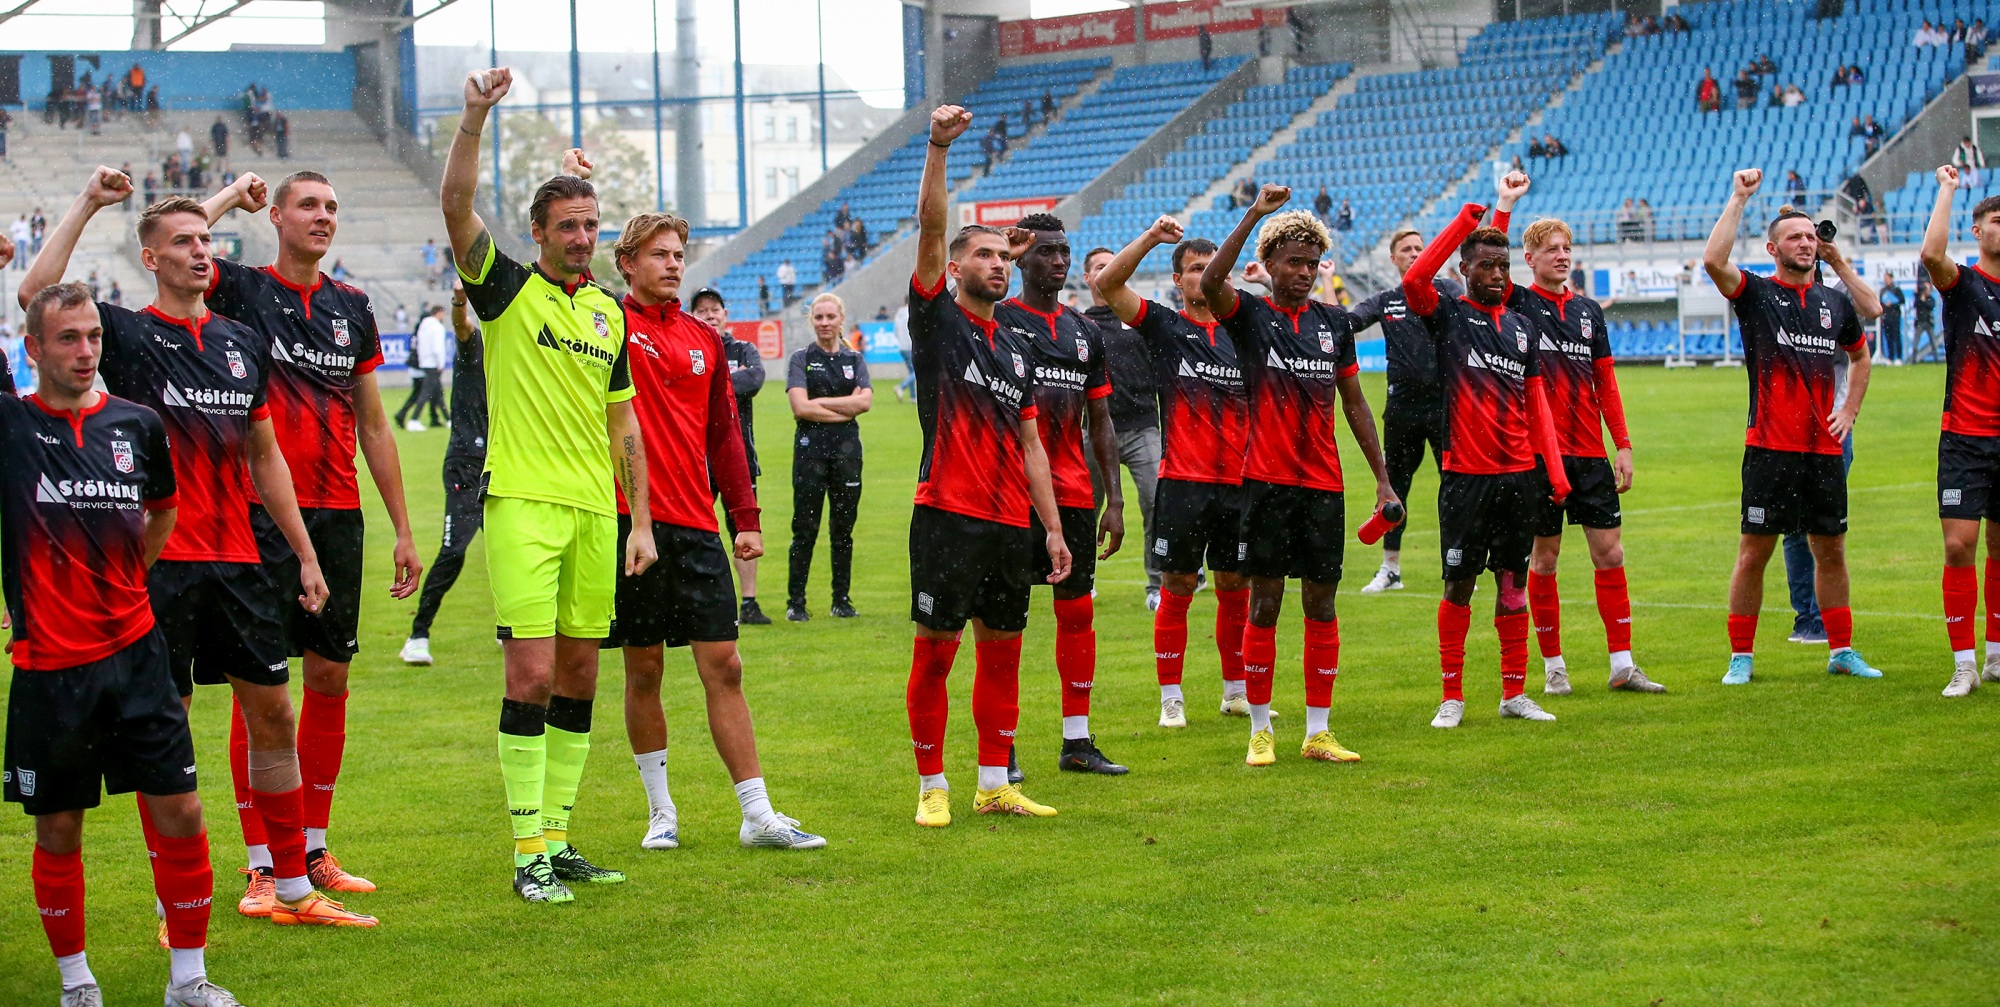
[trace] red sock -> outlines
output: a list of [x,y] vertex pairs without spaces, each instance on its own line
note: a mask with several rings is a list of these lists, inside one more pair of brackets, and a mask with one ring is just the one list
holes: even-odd
[[142,828],[142,835],[149,851],[154,848],[154,843],[159,835],[154,825],[149,805],[144,796],[134,792],[135,802]]
[[1437,616],[1443,700],[1463,700],[1462,677],[1465,658],[1465,646],[1470,623],[1470,606],[1458,605],[1446,600],[1440,600]]
[[1623,567],[1595,570],[1594,579],[1598,611],[1605,630],[1608,650],[1613,653],[1631,650],[1631,612],[1626,575]]
[[307,828],[326,829],[344,751],[347,692],[333,696],[305,688],[298,716],[297,747],[302,778],[305,786],[304,823]]
[[906,705],[918,772],[926,776],[944,773],[943,750],[949,708],[947,681],[960,642],[955,639],[917,637],[914,642],[912,668],[906,692]]
[[981,642],[975,644],[976,663],[972,702],[974,720],[978,736],[978,765],[992,767],[1007,766],[1014,742],[1019,716],[1019,677],[1021,637],[1006,640]]
[[1305,706],[1320,708],[1330,707],[1333,688],[1338,672],[1340,639],[1337,619],[1322,622],[1309,619],[1304,621],[1304,666]]
[[1246,623],[1243,634],[1242,665],[1246,683],[1246,698],[1251,705],[1269,705],[1272,696],[1275,658],[1275,627],[1263,627]]
[[61,855],[48,852],[38,845],[33,849],[31,874],[35,900],[50,947],[55,957],[62,958],[85,951],[84,874],[80,849]]
[[213,875],[207,833],[190,837],[148,836],[157,897],[164,908],[170,948],[205,947],[213,890]]
[[[1156,656],[1156,674],[1159,685],[1180,685],[1183,679],[1188,630],[1187,614],[1192,598],[1163,590],[1160,594],[1160,604],[1155,613],[1154,636]],[[1220,619],[1218,615],[1218,633],[1220,633]]]
[[1987,608],[1987,618],[1985,639],[1989,644],[2000,643],[2000,559],[1990,557],[1985,561],[1984,574],[1984,586]]
[[269,849],[272,857],[275,877],[280,879],[306,877],[303,823],[303,785],[281,793],[252,791],[257,811],[263,818]]
[[1561,656],[1560,627],[1561,607],[1556,575],[1540,575],[1531,569],[1527,576],[1527,592],[1534,630],[1540,652],[1545,658]]
[[1503,700],[1523,694],[1528,656],[1527,642],[1530,626],[1530,615],[1525,612],[1496,616],[1494,622],[1499,641]]
[[232,699],[231,727],[229,741],[230,764],[236,807],[245,846],[268,846],[263,818],[255,809],[254,797],[250,786],[247,762],[248,750],[247,731],[239,701]]
[[1754,615],[1745,616],[1730,614],[1727,620],[1728,636],[1732,654],[1749,655],[1753,653],[1756,634],[1758,617]]
[[1974,650],[1976,645],[1976,628],[1974,622],[1978,605],[1978,585],[1976,575],[1972,566],[1944,566],[1942,582],[1943,604],[1946,619],[1949,644],[1954,652]]
[[1822,621],[1827,633],[1830,651],[1837,651],[1851,646],[1853,621],[1851,607],[1844,606],[1836,608],[1822,608]]
[[1089,715],[1096,660],[1096,637],[1093,627],[1093,599],[1086,595],[1076,599],[1055,599],[1054,605],[1057,627],[1055,660],[1061,683],[1061,715],[1065,717]]
[[1232,591],[1216,590],[1217,606],[1215,629],[1215,638],[1219,655],[1222,681],[1245,681],[1243,646],[1249,606],[1249,588]]

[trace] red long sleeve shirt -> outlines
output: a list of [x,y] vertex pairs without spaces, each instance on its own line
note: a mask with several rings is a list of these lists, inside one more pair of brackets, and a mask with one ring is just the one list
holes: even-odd
[[[629,361],[635,394],[633,401],[646,447],[650,513],[656,522],[708,531],[718,531],[710,485],[711,472],[726,509],[740,531],[760,531],[758,507],[739,430],[733,388],[721,340],[712,327],[682,312],[679,300],[644,306],[628,296],[624,301]],[[629,505],[620,492],[620,513],[629,513]]]

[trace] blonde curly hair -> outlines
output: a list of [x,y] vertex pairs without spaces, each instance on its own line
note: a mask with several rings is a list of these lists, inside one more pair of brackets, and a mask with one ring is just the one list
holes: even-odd
[[1322,254],[1332,247],[1331,235],[1325,224],[1309,211],[1296,209],[1273,214],[1262,226],[1258,234],[1257,255],[1260,260],[1268,260],[1272,250],[1283,242],[1294,241],[1316,246]]

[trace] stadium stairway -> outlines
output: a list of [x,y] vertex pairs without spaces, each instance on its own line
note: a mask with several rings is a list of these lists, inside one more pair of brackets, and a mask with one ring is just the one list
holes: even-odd
[[[435,193],[385,150],[378,138],[352,112],[286,112],[291,124],[290,159],[279,161],[269,143],[260,157],[244,142],[239,120],[231,118],[231,169],[255,172],[274,184],[284,174],[305,168],[324,172],[343,200],[332,257],[346,267],[354,283],[370,293],[382,332],[394,332],[393,308],[403,304],[414,320],[421,302],[445,300],[449,290],[428,288],[421,269],[420,250],[427,236],[446,244]],[[101,135],[53,128],[33,116],[19,116],[10,132],[11,160],[0,164],[0,214],[11,217],[39,205],[53,226],[95,166],[132,164],[136,185],[174,151],[176,132],[185,127],[199,151],[208,149],[208,130],[216,114],[168,111],[156,128],[146,129],[135,116],[105,123]],[[101,212],[82,238],[69,275],[79,280],[98,270],[102,290],[115,278],[129,307],[148,302],[153,285],[149,274],[138,264],[136,234],[131,230],[141,196],[135,195],[127,206]],[[217,235],[241,237],[244,261],[261,266],[274,258],[276,241],[268,224],[235,214],[216,225]]]

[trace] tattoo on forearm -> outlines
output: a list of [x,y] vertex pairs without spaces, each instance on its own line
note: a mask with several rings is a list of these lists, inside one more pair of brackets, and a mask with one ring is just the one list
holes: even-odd
[[623,455],[619,460],[619,471],[628,499],[638,491],[635,462],[639,448],[637,438],[627,433],[622,440]]
[[491,243],[490,233],[482,229],[475,237],[465,253],[460,259],[460,266],[466,273],[476,273],[486,257]]

